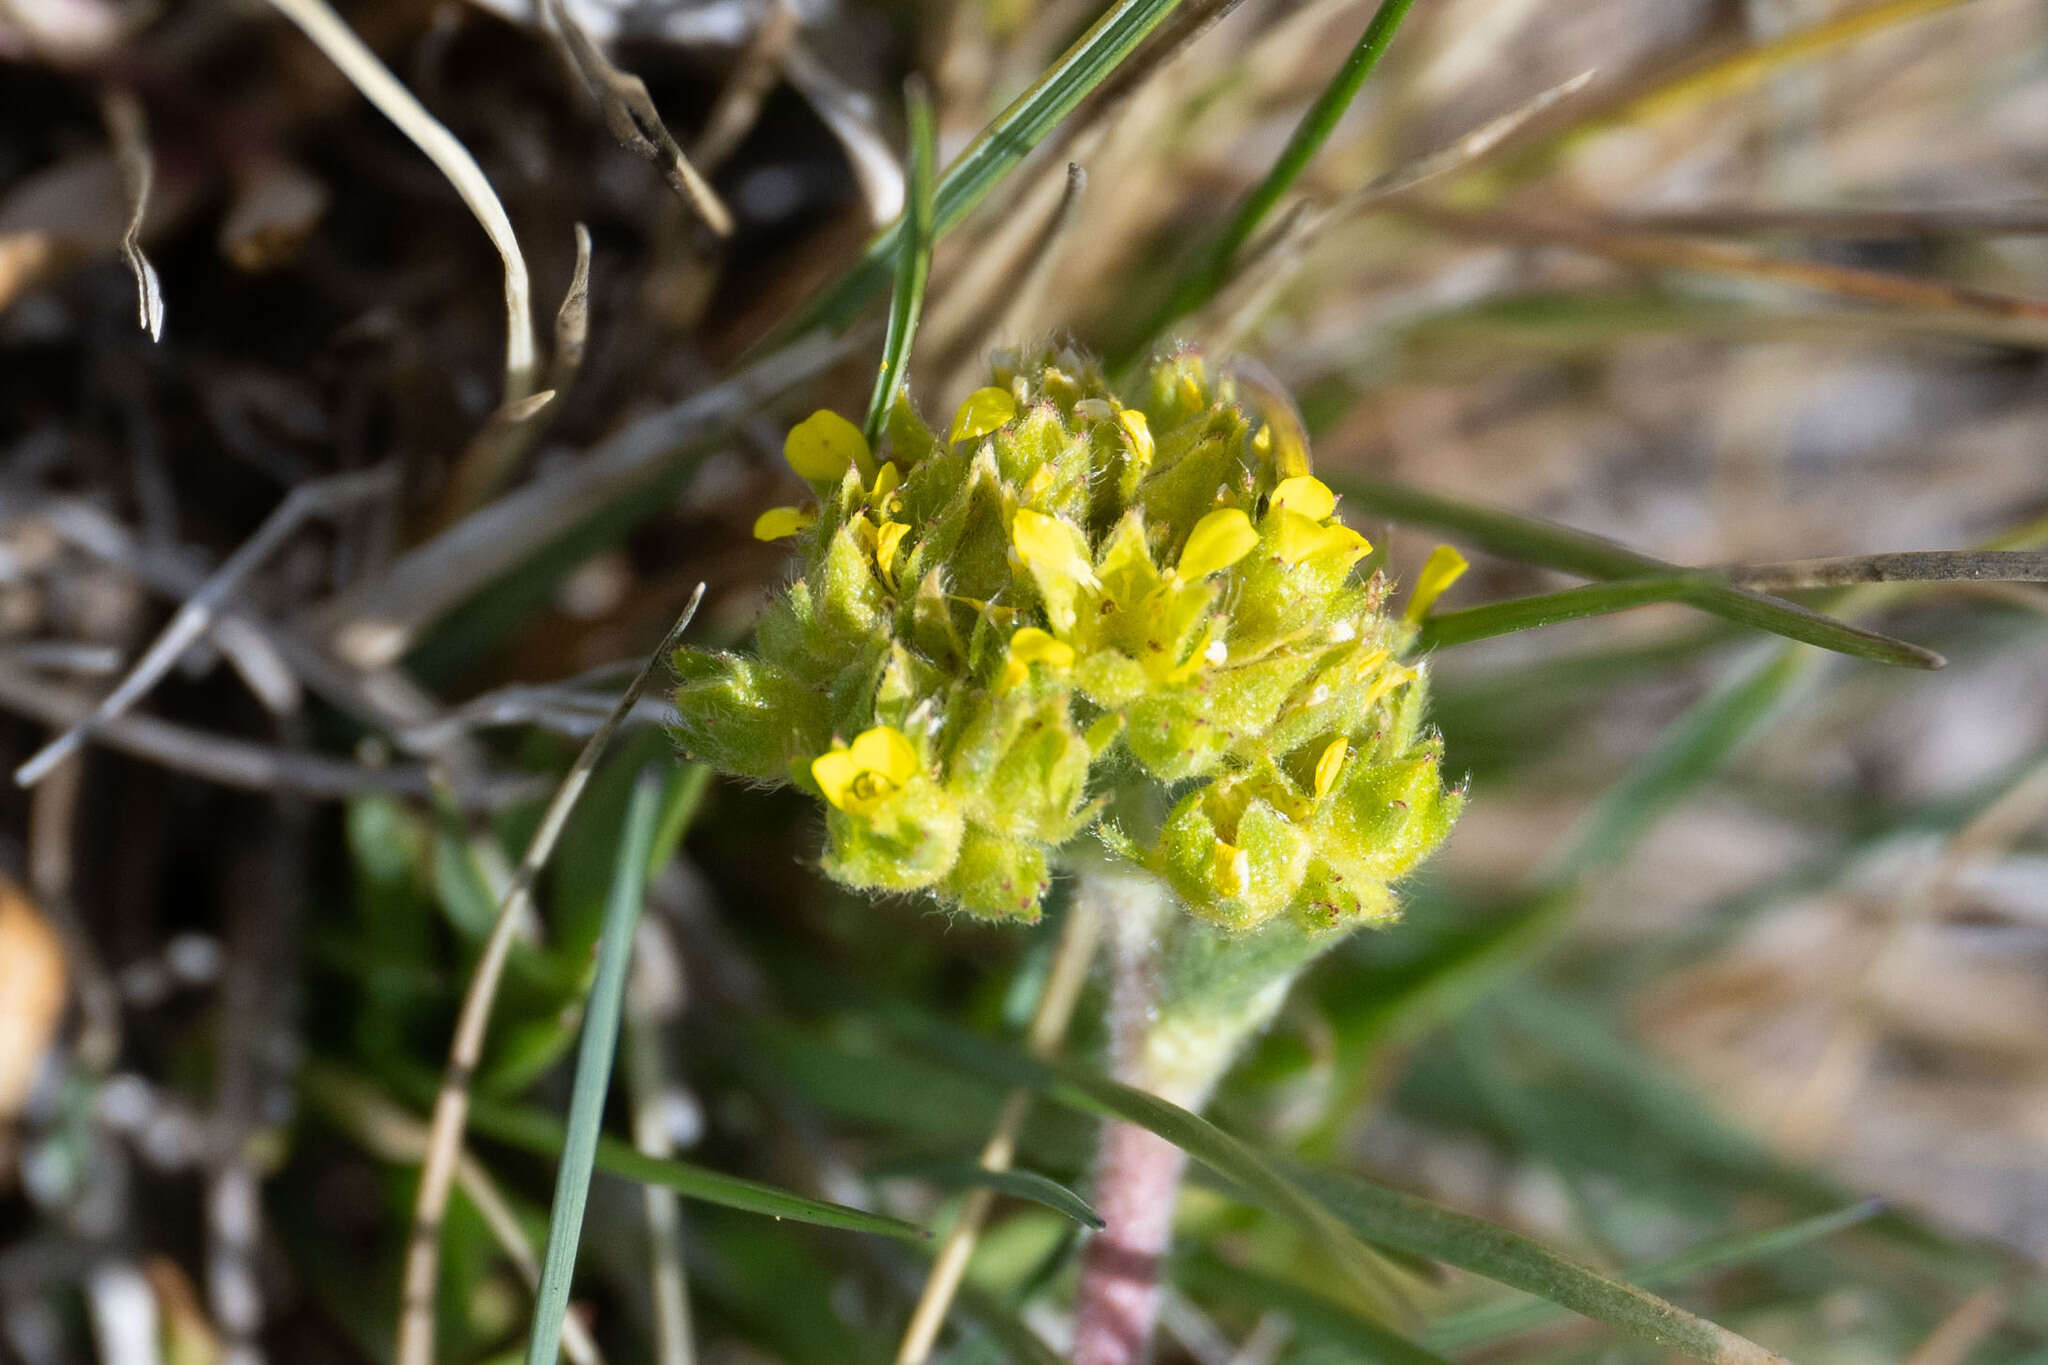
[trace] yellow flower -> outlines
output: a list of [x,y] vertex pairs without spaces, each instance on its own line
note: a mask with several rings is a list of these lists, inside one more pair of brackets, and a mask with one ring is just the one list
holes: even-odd
[[817,512],[813,509],[790,506],[782,506],[765,510],[753,523],[752,534],[756,540],[773,541],[789,537],[812,525],[817,519]]
[[1319,480],[1309,475],[1298,475],[1281,480],[1270,495],[1270,506],[1294,512],[1316,522],[1327,520],[1334,512],[1336,499],[1333,492]]
[[1133,457],[1138,464],[1148,466],[1152,463],[1155,452],[1155,443],[1145,414],[1138,409],[1123,408],[1117,414],[1117,419],[1130,445]]
[[813,483],[836,484],[850,468],[859,467],[865,478],[872,461],[872,453],[860,429],[837,413],[820,409],[792,429],[785,440],[784,457],[798,474]]
[[1341,560],[1341,567],[1347,568],[1372,550],[1366,538],[1339,522],[1323,524],[1287,507],[1282,507],[1278,513],[1280,521],[1276,536],[1276,553],[1289,567],[1313,558],[1332,558]]
[[1030,665],[1037,664],[1062,675],[1072,669],[1076,656],[1073,648],[1037,627],[1025,627],[1016,632],[1011,638],[1004,670],[998,684],[1000,689],[1007,690],[1028,681]]
[[1258,537],[1245,513],[1241,509],[1227,508],[1208,513],[1192,528],[1175,570],[1182,579],[1201,578],[1228,568],[1249,553],[1258,544]]
[[996,430],[1016,415],[1016,400],[1007,388],[985,387],[970,394],[957,411],[949,435],[949,443],[975,439]]
[[1018,556],[1042,583],[1093,586],[1095,577],[1084,538],[1079,530],[1062,519],[1021,508],[1016,512],[1012,527],[1012,539]]
[[1319,799],[1327,797],[1334,788],[1350,752],[1350,747],[1345,738],[1339,736],[1324,749],[1315,766],[1313,782],[1315,795]]
[[874,812],[921,771],[916,752],[904,733],[891,725],[867,730],[856,738],[850,747],[834,749],[814,759],[811,772],[825,798],[835,807],[850,814],[864,816]]
[[1419,573],[1404,612],[1404,619],[1411,623],[1420,623],[1440,596],[1466,572],[1469,566],[1463,555],[1450,545],[1440,545],[1433,550]]
[[905,537],[910,533],[911,527],[905,523],[889,521],[882,524],[876,533],[874,550],[878,570],[885,584],[894,592],[898,587],[894,566],[895,559]]

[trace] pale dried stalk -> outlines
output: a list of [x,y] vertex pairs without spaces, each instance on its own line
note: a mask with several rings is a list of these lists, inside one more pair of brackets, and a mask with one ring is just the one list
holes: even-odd
[[[1102,932],[1102,911],[1093,896],[1077,895],[1068,909],[1060,943],[1027,1032],[1027,1048],[1034,1057],[1048,1058],[1058,1053]],[[960,1214],[939,1252],[899,1347],[895,1365],[921,1365],[928,1359],[995,1198],[995,1191],[981,1186],[968,1193]],[[1031,1091],[1020,1087],[1007,1094],[996,1124],[981,1153],[978,1164],[988,1171],[1006,1171],[1012,1164],[1016,1140],[1033,1101]]]
[[87,718],[63,732],[17,768],[13,776],[18,785],[29,788],[76,750],[92,733],[118,717],[143,696],[216,621],[223,606],[245,578],[310,517],[343,509],[391,490],[395,472],[387,468],[340,476],[303,485],[293,490],[260,528],[184,603],[131,671]]
[[405,1260],[395,1365],[434,1365],[434,1309],[440,1257],[440,1232],[454,1172],[462,1151],[473,1073],[478,1065],[498,985],[520,920],[530,911],[532,888],[612,735],[640,697],[657,669],[665,664],[701,602],[705,588],[700,584],[677,623],[625,690],[604,725],[586,743],[546,809],[503,900],[464,995],[441,1089],[437,1093],[415,1202],[413,1224]]
[[434,163],[476,217],[502,258],[507,326],[504,401],[514,401],[531,391],[536,362],[528,269],[511,224],[494,190],[470,153],[381,62],[325,0],[269,0],[272,5],[298,26],[353,84]]
[[656,476],[667,462],[713,438],[759,403],[819,373],[865,338],[851,333],[844,340],[815,335],[783,349],[716,386],[632,423],[559,471],[505,494],[396,560],[382,577],[350,590],[319,609],[313,630],[330,641],[340,658],[361,668],[394,662],[426,628],[459,603],[531,556],[538,548]]
[[733,228],[732,216],[720,197],[689,160],[661,118],[642,78],[615,67],[578,23],[562,0],[548,0],[547,8],[566,51],[599,104],[607,126],[620,145],[659,168],[674,191],[686,201],[718,237],[730,236]]
[[107,91],[102,102],[103,119],[112,142],[130,215],[119,246],[138,287],[138,323],[153,341],[160,341],[164,319],[164,307],[159,276],[141,248],[140,240],[154,177],[154,161],[148,144],[143,107],[131,92],[117,88]]

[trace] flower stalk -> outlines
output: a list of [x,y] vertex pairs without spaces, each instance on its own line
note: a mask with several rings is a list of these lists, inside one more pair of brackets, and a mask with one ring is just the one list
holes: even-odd
[[[1300,969],[1351,931],[1396,918],[1395,884],[1445,837],[1463,797],[1443,781],[1441,741],[1424,726],[1428,683],[1414,650],[1419,618],[1463,562],[1434,557],[1403,616],[1389,611],[1386,575],[1358,572],[1372,547],[1338,517],[1334,492],[1313,475],[1297,423],[1263,420],[1193,351],[1166,356],[1129,392],[1114,390],[1085,355],[998,355],[992,378],[934,430],[899,391],[874,441],[847,419],[821,411],[792,429],[784,452],[815,498],[761,515],[756,535],[795,540],[803,573],[762,619],[752,653],[678,652],[677,739],[688,756],[732,774],[805,788],[826,807],[825,873],[855,890],[919,895],[952,912],[1032,924],[1061,873],[1101,912],[1111,949],[1113,1068],[1120,1081],[1198,1110],[1247,1039],[1271,1019]],[[1108,1227],[1090,1246],[1083,1271],[1077,1358],[1098,1365],[1139,1359],[1149,1336],[1182,1158],[1152,1135],[1114,1122],[1106,1127],[1096,1194]]]

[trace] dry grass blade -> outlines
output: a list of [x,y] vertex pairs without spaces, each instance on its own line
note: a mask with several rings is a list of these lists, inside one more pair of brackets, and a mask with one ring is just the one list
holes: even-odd
[[145,118],[141,104],[131,92],[117,88],[108,90],[102,100],[102,111],[119,169],[123,192],[129,207],[129,217],[120,242],[121,252],[136,282],[138,293],[138,322],[154,341],[160,341],[164,319],[164,306],[158,274],[140,246],[140,236],[146,219],[154,172],[154,160],[148,144]]
[[98,728],[117,717],[141,698],[216,621],[222,607],[246,577],[310,517],[342,510],[390,491],[395,485],[395,471],[387,467],[303,485],[293,490],[262,526],[184,603],[131,671],[87,718],[63,732],[17,768],[13,777],[19,786],[30,787],[75,750]]
[[1541,92],[1513,110],[1485,122],[1442,147],[1393,168],[1337,202],[1319,209],[1300,204],[1238,257],[1230,282],[1222,286],[1193,328],[1221,348],[1230,349],[1268,307],[1287,280],[1331,229],[1436,179],[1473,166],[1540,115],[1584,89],[1595,74],[1589,69]]
[[468,150],[402,85],[325,0],[270,0],[274,7],[295,23],[378,109],[426,154],[453,186],[485,230],[503,260],[507,320],[505,401],[523,397],[531,388],[536,362],[528,269],[509,220],[495,192]]
[[769,0],[766,16],[736,63],[711,110],[692,154],[707,171],[714,170],[740,143],[757,122],[763,101],[780,76],[784,54],[797,32],[799,17],[791,0]]
[[562,781],[534,833],[478,959],[462,1003],[442,1086],[435,1099],[405,1261],[395,1359],[398,1365],[431,1365],[434,1360],[434,1310],[440,1258],[440,1230],[468,1119],[470,1079],[479,1060],[497,990],[519,920],[529,912],[533,886],[610,739],[670,654],[700,604],[705,588],[700,584],[678,621],[624,691],[604,724],[586,743]]
[[1629,229],[1707,235],[1759,235],[1788,233],[1808,236],[1865,239],[1892,237],[2027,237],[2048,235],[2048,213],[2035,206],[1966,206],[1910,208],[1837,208],[1739,204],[1718,204],[1692,208],[1633,213],[1618,220]]
[[[414,765],[372,768],[315,754],[277,748],[204,733],[148,716],[120,716],[95,724],[92,734],[99,743],[134,757],[230,787],[334,800],[374,792],[421,797],[435,795],[439,785],[426,769]],[[77,726],[95,714],[92,700],[55,686],[0,664],[0,708],[56,726]],[[466,780],[456,793],[465,806],[489,807],[532,796],[532,782],[523,777]]]
[[1836,558],[1818,558],[1774,563],[1734,566],[1725,571],[1729,580],[1741,586],[1768,592],[1892,582],[2048,583],[2048,552],[2009,550],[1950,551],[1900,552]]
[[607,126],[621,146],[654,164],[672,187],[719,237],[730,236],[734,224],[729,209],[689,160],[662,120],[642,78],[614,67],[561,0],[549,0],[548,10],[563,45],[601,109]]
[[[1078,896],[1069,907],[1060,942],[1027,1033],[1027,1049],[1032,1056],[1047,1060],[1057,1054],[1094,956],[1102,928],[1102,908],[1090,897]],[[956,1222],[938,1254],[899,1347],[895,1365],[921,1365],[929,1358],[997,1192],[989,1187],[978,1187],[967,1196]],[[1008,1171],[1033,1096],[1028,1088],[1018,1087],[1008,1093],[994,1129],[980,1154],[979,1165],[989,1171]]]
[[786,348],[719,385],[633,423],[557,473],[529,483],[474,512],[439,535],[399,557],[386,574],[329,602],[320,612],[317,627],[344,659],[359,666],[387,664],[400,656],[424,630],[457,605],[525,561],[555,539],[649,481],[680,453],[698,449],[762,401],[819,373],[844,353],[850,343],[818,337]]
[[1054,270],[1060,259],[1060,249],[1078,218],[1087,187],[1087,172],[1081,164],[1070,161],[1059,203],[1030,250],[1029,263],[1022,278],[1017,281],[989,335],[999,338],[1012,338],[1026,335],[1028,324],[1039,312]]
[[[1694,241],[1678,236],[1633,232],[1619,227],[1497,213],[1467,212],[1404,197],[1394,205],[1406,216],[1447,231],[1488,240],[1566,247],[1632,266],[1698,272],[1796,288],[1851,300],[1944,315],[1948,330],[1964,336],[1978,335],[1977,320],[2026,323],[2032,346],[2048,346],[2048,301],[1994,292],[1967,286],[1818,261],[1787,259],[1721,244]],[[2008,344],[2015,339],[2010,327],[2000,327],[1986,338]]]
[[458,460],[430,524],[433,530],[442,529],[483,503],[505,483],[547,423],[540,420],[567,393],[581,367],[588,337],[591,240],[585,224],[575,225],[576,259],[572,278],[556,317],[555,340],[546,387],[534,394],[502,403],[471,440]]

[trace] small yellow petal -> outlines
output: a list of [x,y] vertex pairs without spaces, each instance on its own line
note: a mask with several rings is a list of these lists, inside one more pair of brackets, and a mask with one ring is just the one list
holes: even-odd
[[1063,520],[1021,508],[1013,519],[1012,537],[1018,556],[1035,574],[1058,583],[1094,583],[1094,573],[1087,554],[1085,540],[1079,530]]
[[791,506],[782,506],[766,510],[755,520],[752,530],[754,538],[761,541],[774,541],[792,536],[814,523],[818,517],[814,509]]
[[1336,500],[1333,492],[1319,480],[1310,475],[1299,475],[1281,480],[1271,495],[1270,506],[1283,508],[1319,522],[1327,519],[1334,513]]
[[1071,646],[1037,627],[1024,627],[1012,636],[1009,647],[1010,655],[1027,663],[1040,663],[1059,671],[1070,670],[1075,660],[1075,652]]
[[1131,447],[1133,457],[1140,465],[1150,465],[1155,455],[1155,443],[1145,414],[1141,410],[1126,408],[1118,411],[1117,418]]
[[811,765],[812,775],[826,799],[839,810],[851,810],[854,784],[861,771],[856,761],[848,750],[837,749],[818,756]]
[[792,429],[786,438],[784,451],[786,460],[799,475],[814,483],[836,484],[850,467],[866,467],[871,455],[867,441],[858,427],[836,413],[821,409]]
[[904,523],[889,520],[880,527],[876,536],[875,555],[878,568],[884,581],[893,589],[896,585],[894,562],[905,537],[910,533],[911,527]]
[[1183,579],[1204,577],[1227,568],[1242,558],[1256,546],[1259,538],[1245,513],[1240,509],[1228,508],[1211,512],[1198,521],[1190,533],[1176,570]]
[[1404,612],[1404,618],[1411,623],[1419,623],[1428,613],[1439,597],[1467,571],[1469,564],[1459,551],[1448,545],[1440,545],[1433,550],[1419,573]]
[[1341,735],[1326,747],[1317,761],[1314,772],[1314,790],[1317,798],[1327,797],[1334,788],[1350,752],[1350,745]]
[[949,443],[974,439],[994,431],[1013,418],[1017,412],[1015,398],[1007,388],[985,387],[970,394],[957,411],[949,434]]
[[855,739],[849,751],[855,761],[866,771],[883,776],[899,787],[910,780],[919,770],[919,763],[915,749],[905,734],[894,726],[882,726],[867,730]]
[[1370,544],[1363,536],[1338,522],[1323,524],[1290,509],[1282,508],[1276,538],[1276,552],[1284,563],[1293,566],[1310,559],[1331,559],[1341,561],[1340,568],[1347,568],[1372,550]]
[[1076,656],[1072,647],[1039,628],[1025,627],[1016,632],[1011,638],[1004,670],[998,686],[1004,691],[1028,681],[1030,667],[1035,664],[1061,675],[1071,670]]
[[893,511],[900,501],[895,495],[902,482],[901,474],[896,464],[892,461],[883,464],[877,474],[870,495],[870,501],[877,507],[885,511]]
[[1211,881],[1221,895],[1231,897],[1241,895],[1246,889],[1250,880],[1250,866],[1248,852],[1219,838],[1212,849]]

